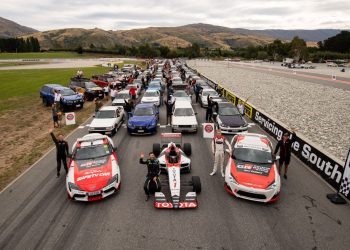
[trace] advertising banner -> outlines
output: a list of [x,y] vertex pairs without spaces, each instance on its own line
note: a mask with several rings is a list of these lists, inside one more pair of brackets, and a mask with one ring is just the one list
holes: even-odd
[[350,148],[348,154],[344,168],[344,172],[341,184],[340,183],[340,188],[339,192],[345,196],[349,199],[350,199]]

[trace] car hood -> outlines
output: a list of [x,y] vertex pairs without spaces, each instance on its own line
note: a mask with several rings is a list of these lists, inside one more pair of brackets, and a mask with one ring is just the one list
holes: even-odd
[[95,159],[82,160],[78,160],[74,161],[74,183],[79,186],[82,191],[91,192],[99,190],[106,186],[108,182],[112,176],[112,165],[111,156],[105,156],[107,157],[102,157]]
[[68,101],[75,100],[82,100],[82,98],[83,100],[82,95],[76,94],[75,95],[71,95],[63,96],[61,97],[65,100],[70,100]]
[[227,126],[234,127],[240,127],[245,125],[246,123],[243,118],[239,115],[221,116],[219,114],[218,119],[220,119],[222,123],[222,124]]
[[149,125],[152,121],[156,119],[156,117],[154,116],[134,116],[129,119],[129,123],[130,123],[137,126],[145,126]]
[[191,102],[191,98],[189,97],[175,97],[175,100],[180,101],[187,101]]
[[231,159],[231,174],[236,180],[239,184],[245,186],[254,188],[265,189],[274,182],[275,178],[275,169],[273,163],[268,164],[246,163],[248,162],[236,161]]
[[115,125],[116,119],[117,118],[101,119],[96,118],[94,119],[93,119],[90,125],[91,128],[96,127],[110,127]]
[[173,115],[172,120],[173,125],[198,125],[196,118],[196,116],[174,116]]

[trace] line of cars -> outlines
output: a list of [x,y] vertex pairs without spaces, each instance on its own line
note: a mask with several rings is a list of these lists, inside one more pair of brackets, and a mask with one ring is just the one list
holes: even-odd
[[[121,124],[124,114],[124,110],[122,105],[103,107],[91,124],[89,129],[91,133],[81,138],[73,145],[69,171],[66,182],[67,191],[70,198],[81,201],[90,201],[102,199],[114,193],[120,189],[121,178],[117,154],[112,139],[104,134],[112,135],[116,132],[110,127],[108,131],[94,130],[96,126],[92,124],[106,121],[113,118],[114,123]],[[271,143],[265,135],[247,133],[245,134],[232,131],[235,135],[231,142],[231,146],[226,152],[230,154],[225,173],[225,188],[227,192],[237,197],[260,202],[273,202],[278,200],[281,186],[280,177],[276,166]],[[190,158],[192,150],[189,143],[182,144],[182,138],[181,133],[162,133],[161,138],[161,143],[154,143],[152,148],[159,160],[161,170],[167,174],[167,178],[162,181],[162,186],[168,187],[163,191],[156,192],[154,204],[156,208],[174,209],[185,208],[198,208],[197,194],[201,193],[201,184],[199,176],[193,176],[187,181],[181,178],[181,173],[189,173],[192,167]],[[141,134],[155,132],[159,121],[159,108],[153,103],[140,103],[136,107],[131,118],[140,123],[140,126],[131,127],[131,133]],[[236,113],[231,113],[227,110],[236,110],[235,106],[229,106],[226,100],[218,97],[216,101],[221,105],[222,114],[218,112],[218,117],[228,114],[235,117]],[[189,112],[190,107],[194,111],[190,102],[180,100],[178,108],[183,112]],[[188,186],[191,190],[182,196],[181,189]]]

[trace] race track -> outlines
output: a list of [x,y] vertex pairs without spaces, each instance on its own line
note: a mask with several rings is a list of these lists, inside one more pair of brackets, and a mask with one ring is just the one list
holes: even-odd
[[[210,140],[202,138],[201,131],[196,134],[184,134],[183,142],[192,142],[192,173],[183,175],[182,178],[188,178],[192,175],[200,176],[202,183],[202,192],[199,196],[199,208],[194,210],[158,210],[153,207],[152,199],[146,203],[142,185],[146,174],[145,166],[138,164],[140,152],[148,153],[152,148],[152,143],[159,141],[161,132],[170,132],[170,127],[158,128],[158,134],[151,136],[131,136],[127,134],[126,127],[122,127],[113,138],[117,145],[121,170],[122,186],[120,193],[105,200],[89,203],[72,202],[67,198],[64,176],[56,180],[55,149],[51,151],[34,165],[31,169],[0,194],[0,249],[176,249],[180,248],[189,249],[350,249],[350,210],[348,205],[338,206],[331,204],[326,197],[327,193],[333,192],[327,185],[293,157],[288,180],[282,179],[282,195],[277,203],[268,205],[255,203],[231,197],[223,188],[224,180],[220,175],[210,176],[213,159],[210,147]],[[86,134],[88,130],[86,126],[78,129],[67,138],[71,146],[77,138]],[[200,123],[204,121],[205,111],[198,105],[194,105]],[[160,124],[165,126],[165,108],[162,106]],[[250,132],[264,133],[259,127],[252,125]],[[89,124],[91,119],[84,124]]]

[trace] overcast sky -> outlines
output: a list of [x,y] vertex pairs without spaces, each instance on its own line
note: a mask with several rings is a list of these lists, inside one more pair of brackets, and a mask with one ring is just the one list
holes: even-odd
[[153,26],[177,26],[199,22],[235,28],[264,29],[278,28],[285,29],[305,29],[328,28],[350,29],[350,0],[239,0],[178,0],[174,1],[164,0],[36,0],[0,0],[0,16],[30,27],[43,31],[53,29],[77,27],[86,28],[100,28],[108,30],[113,30],[148,27]]

